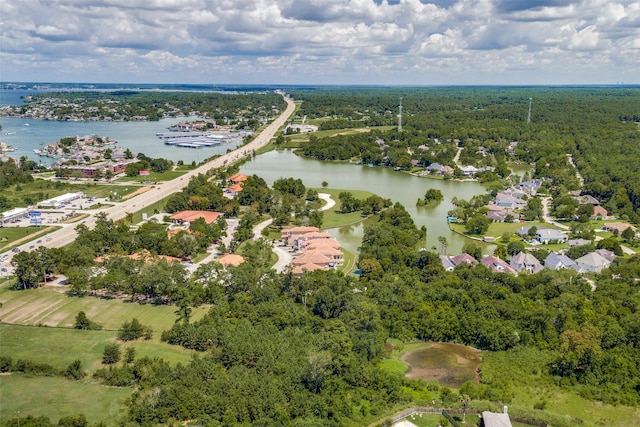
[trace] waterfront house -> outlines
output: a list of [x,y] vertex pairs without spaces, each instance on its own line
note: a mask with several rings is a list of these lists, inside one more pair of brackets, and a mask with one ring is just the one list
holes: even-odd
[[474,265],[478,264],[478,261],[470,255],[466,253],[464,253],[451,257],[451,261],[453,262],[455,266],[457,266],[463,263]]

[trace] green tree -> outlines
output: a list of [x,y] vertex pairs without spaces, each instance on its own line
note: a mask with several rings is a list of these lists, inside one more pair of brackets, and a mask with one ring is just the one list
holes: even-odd
[[97,330],[102,329],[102,326],[88,319],[84,311],[79,311],[75,318],[74,328],[84,330]]
[[107,365],[114,364],[120,361],[121,357],[121,350],[120,346],[116,343],[108,343],[105,347],[103,352],[102,363]]

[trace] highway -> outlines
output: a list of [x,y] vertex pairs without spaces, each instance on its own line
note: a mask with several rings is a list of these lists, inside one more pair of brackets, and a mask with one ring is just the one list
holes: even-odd
[[[159,183],[150,190],[112,206],[92,211],[92,215],[82,222],[89,228],[94,228],[96,214],[104,212],[109,219],[116,220],[124,218],[128,213],[132,213],[154,204],[159,200],[182,190],[193,176],[200,174],[206,174],[207,171],[229,165],[251,155],[254,151],[267,145],[278,129],[284,125],[295,109],[295,102],[285,95],[283,95],[288,107],[272,122],[250,142],[230,152],[208,162],[174,180]],[[77,235],[74,226],[69,226],[48,234],[49,239],[37,245],[52,248],[65,246],[74,241]],[[34,243],[29,242],[19,246],[19,250],[25,250]],[[6,252],[11,257],[12,253]]]

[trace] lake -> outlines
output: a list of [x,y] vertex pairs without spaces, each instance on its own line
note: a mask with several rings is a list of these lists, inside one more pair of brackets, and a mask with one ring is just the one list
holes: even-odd
[[[483,185],[476,182],[462,182],[419,177],[382,167],[371,167],[342,162],[325,162],[296,155],[290,150],[268,152],[256,157],[241,166],[240,173],[248,175],[257,175],[263,178],[270,187],[276,179],[290,177],[302,180],[306,187],[321,188],[323,180],[327,182],[332,189],[365,190],[403,205],[411,215],[418,227],[425,225],[427,229],[427,247],[439,246],[438,237],[443,236],[448,240],[448,252],[457,254],[469,240],[449,230],[446,218],[448,211],[454,208],[451,202],[453,197],[468,199],[486,191]],[[356,254],[361,241],[364,229],[362,222],[328,231],[338,239],[345,248]],[[423,197],[429,188],[439,189],[443,194],[445,199],[436,205],[418,208],[416,204],[417,199]],[[493,245],[481,245],[487,254],[492,251]]]

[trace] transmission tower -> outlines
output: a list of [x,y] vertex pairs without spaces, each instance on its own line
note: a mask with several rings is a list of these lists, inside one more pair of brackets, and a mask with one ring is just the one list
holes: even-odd
[[527,124],[529,124],[531,120],[531,114],[532,102],[532,98],[529,98],[529,106],[528,113]]
[[402,97],[400,97],[399,111],[398,120],[398,132],[400,133],[402,130]]

